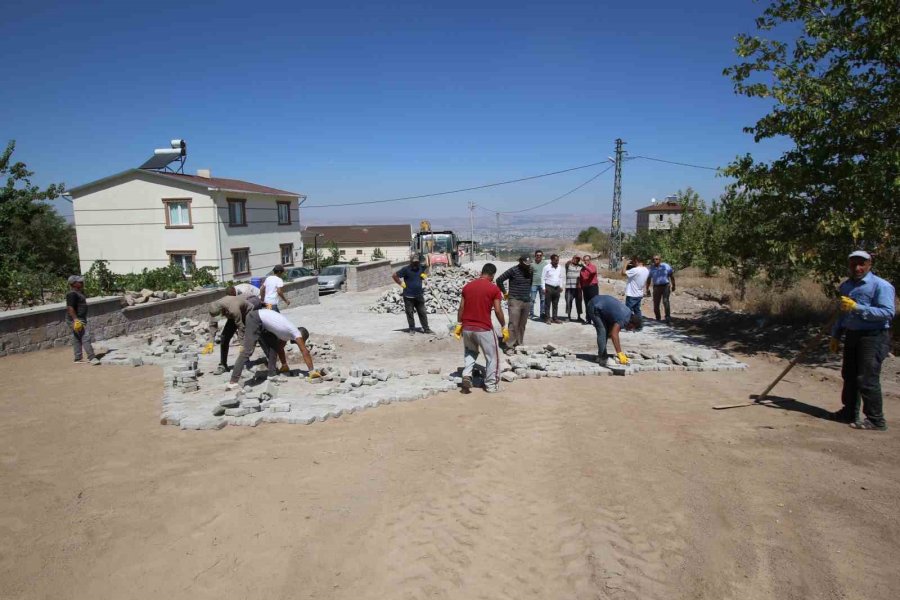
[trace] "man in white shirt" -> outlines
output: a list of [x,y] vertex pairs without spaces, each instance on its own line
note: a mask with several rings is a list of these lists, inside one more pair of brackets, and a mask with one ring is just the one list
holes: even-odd
[[279,305],[281,300],[286,305],[290,305],[283,292],[284,281],[281,277],[286,269],[281,265],[276,265],[273,270],[273,274],[267,277],[264,281],[260,289],[260,298],[266,307],[280,313]]
[[632,257],[623,267],[622,274],[627,277],[625,292],[625,303],[632,313],[641,319],[640,323],[636,329],[640,330],[642,327],[641,301],[642,301],[646,284],[649,277],[649,270],[644,265],[642,260],[637,257]]
[[282,382],[287,380],[276,372],[276,358],[279,350],[283,351],[286,342],[291,341],[298,345],[309,372],[309,380],[321,377],[320,373],[314,369],[311,355],[305,343],[310,335],[305,328],[299,328],[278,312],[268,309],[251,310],[245,318],[245,330],[243,346],[232,371],[230,381],[226,386],[226,390],[238,389],[241,374],[246,363],[255,349],[258,341],[267,359],[268,377],[269,381]]
[[560,296],[565,284],[565,274],[564,269],[559,263],[559,256],[553,253],[550,258],[550,264],[544,265],[541,280],[545,299],[547,304],[547,309],[544,315],[546,324],[560,324],[562,321],[558,319],[558,307]]

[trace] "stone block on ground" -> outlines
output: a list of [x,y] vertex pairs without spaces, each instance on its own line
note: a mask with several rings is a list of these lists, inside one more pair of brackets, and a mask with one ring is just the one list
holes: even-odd
[[224,419],[220,417],[209,417],[191,416],[181,419],[180,424],[181,429],[186,430],[219,430],[227,424]]

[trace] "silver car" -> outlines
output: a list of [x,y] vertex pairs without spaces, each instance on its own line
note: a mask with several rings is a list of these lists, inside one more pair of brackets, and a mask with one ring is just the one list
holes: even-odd
[[346,266],[333,265],[325,268],[320,271],[318,275],[318,287],[320,292],[333,292],[343,289],[346,281]]

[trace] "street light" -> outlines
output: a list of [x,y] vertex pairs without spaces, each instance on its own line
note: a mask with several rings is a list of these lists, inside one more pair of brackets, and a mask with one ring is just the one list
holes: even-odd
[[319,237],[324,237],[325,234],[321,233],[316,233],[314,236],[314,256],[315,264],[314,262],[315,269],[318,273],[319,265],[318,246],[317,242]]

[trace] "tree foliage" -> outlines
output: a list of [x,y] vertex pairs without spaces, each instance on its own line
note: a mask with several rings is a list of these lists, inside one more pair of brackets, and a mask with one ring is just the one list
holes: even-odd
[[586,244],[590,244],[593,252],[600,254],[608,254],[610,247],[610,239],[609,234],[594,226],[591,226],[581,231],[580,231],[576,239],[576,243]]
[[[829,287],[844,274],[847,254],[858,247],[875,253],[877,270],[896,281],[900,275],[900,247],[897,229],[900,218],[900,46],[900,11],[895,0],[776,0],[756,21],[757,35],[738,35],[736,52],[744,61],[725,70],[738,94],[770,100],[774,105],[771,111],[745,130],[757,141],[788,137],[794,146],[772,162],[758,162],[749,155],[737,158],[724,172],[735,179],[719,208],[728,227],[732,262],[740,262],[745,270],[764,263],[775,274],[808,265]],[[800,25],[800,34],[790,42],[778,39],[783,30]]]

